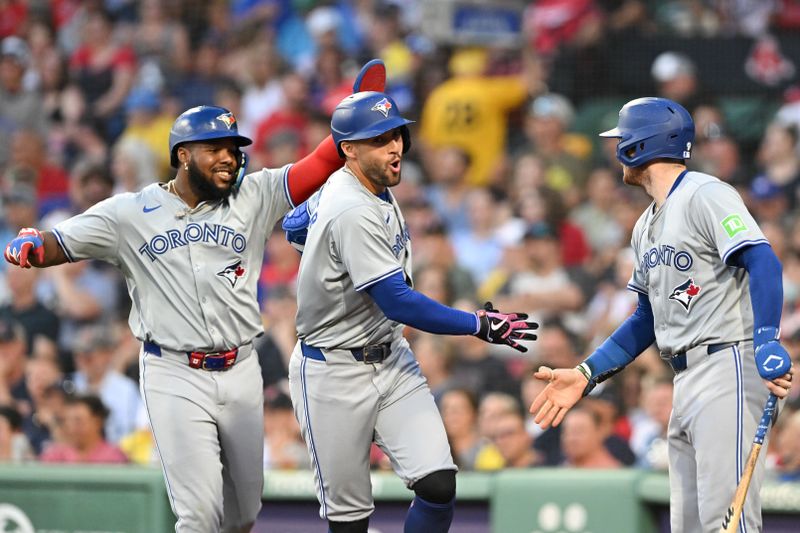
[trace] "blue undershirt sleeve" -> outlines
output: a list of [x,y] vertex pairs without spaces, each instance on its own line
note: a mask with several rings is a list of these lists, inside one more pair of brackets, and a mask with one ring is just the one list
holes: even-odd
[[615,330],[608,339],[599,346],[585,361],[591,371],[592,379],[599,383],[618,372],[628,364],[655,341],[654,317],[650,303],[647,296],[640,294],[637,308],[633,314]]
[[406,283],[402,271],[375,283],[365,289],[388,318],[420,330],[436,334],[464,335],[477,333],[479,326],[477,315],[445,306],[410,288]]
[[761,243],[740,249],[730,257],[728,261],[730,265],[745,269],[749,275],[749,288],[754,320],[754,331],[758,331],[764,328],[779,328],[781,317],[783,301],[782,274],[782,267],[780,262],[769,244]]

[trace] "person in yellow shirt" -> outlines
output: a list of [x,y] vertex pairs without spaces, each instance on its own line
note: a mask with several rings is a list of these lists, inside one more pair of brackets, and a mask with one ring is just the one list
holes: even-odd
[[169,133],[174,119],[161,112],[161,103],[159,97],[155,92],[145,89],[135,89],[129,94],[125,105],[127,125],[119,140],[128,139],[137,139],[149,147],[158,162],[159,175],[152,178],[161,181],[166,181],[171,174],[169,154],[164,151],[162,147],[169,145]]
[[472,185],[487,185],[505,149],[508,113],[523,104],[530,90],[538,88],[539,78],[531,68],[526,69],[527,76],[485,76],[485,72],[488,61],[488,52],[484,49],[473,48],[458,51],[452,57],[448,66],[453,77],[435,88],[424,103],[421,119],[420,137],[425,146],[435,148],[446,146],[456,146],[464,150],[469,156],[471,164],[465,180]]

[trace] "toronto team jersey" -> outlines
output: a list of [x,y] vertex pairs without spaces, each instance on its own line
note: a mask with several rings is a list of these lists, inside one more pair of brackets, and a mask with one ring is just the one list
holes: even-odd
[[632,235],[632,245],[636,258],[633,274],[627,288],[648,296],[654,315],[656,342],[662,353],[674,354],[698,345],[738,341],[753,338],[753,317],[747,271],[727,264],[733,253],[747,246],[768,242],[734,188],[714,177],[699,172],[684,172],[659,210],[652,203],[638,220]]
[[225,200],[200,204],[192,210],[177,196],[167,191],[165,184],[152,184],[135,193],[118,194],[95,205],[83,213],[58,224],[52,231],[70,261],[92,258],[103,260],[117,266],[124,274],[132,304],[128,323],[135,336],[173,350],[223,350],[242,345],[263,331],[256,295],[265,242],[277,220],[292,207],[287,188],[288,165],[279,169],[263,169],[245,176],[238,192]]
[[368,344],[389,342],[402,334],[402,324],[389,320],[366,291],[370,286],[400,271],[411,286],[411,254],[408,229],[396,201],[389,192],[385,200],[369,191],[345,166],[331,176],[323,188],[309,200],[311,220],[298,276],[298,293],[297,330],[300,339],[317,348],[359,348]]

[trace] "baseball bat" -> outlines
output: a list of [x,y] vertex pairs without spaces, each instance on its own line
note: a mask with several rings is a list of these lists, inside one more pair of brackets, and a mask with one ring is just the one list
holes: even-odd
[[743,508],[752,476],[756,466],[761,447],[771,424],[776,407],[777,399],[776,394],[770,393],[762,414],[747,460],[746,465],[730,506],[729,506],[723,519],[722,526],[718,533],[736,533],[739,521]]

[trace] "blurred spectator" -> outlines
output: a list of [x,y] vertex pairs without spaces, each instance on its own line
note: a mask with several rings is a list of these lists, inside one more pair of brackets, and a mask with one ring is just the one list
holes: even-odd
[[72,55],[70,59],[71,78],[81,90],[89,106],[89,117],[98,128],[110,140],[116,139],[122,131],[124,123],[122,111],[124,101],[134,81],[136,65],[136,56],[132,49],[116,42],[114,38],[114,26],[111,14],[101,9],[95,9],[89,13],[81,32],[82,44]]
[[776,450],[778,458],[777,473],[778,471],[778,480],[784,482],[796,482],[800,481],[800,411],[794,411],[784,418],[779,425],[779,430],[776,437]]
[[[12,176],[12,182],[2,197],[3,203],[3,223],[0,232],[7,242],[16,237],[17,233],[23,228],[36,226],[39,219],[38,201],[35,188],[27,180],[33,177],[23,169],[16,169],[8,173]],[[3,266],[0,270],[6,271],[11,270]]]
[[481,396],[478,411],[478,426],[479,434],[484,438],[489,438],[493,431],[495,422],[502,416],[506,414],[512,414],[520,411],[521,407],[516,397],[510,393],[500,392],[491,392]]
[[[518,383],[509,373],[504,362],[492,354],[489,344],[482,342],[473,335],[451,337],[455,354],[452,373],[454,383],[458,386],[470,390],[480,398],[488,392],[505,392],[514,395],[518,390]],[[459,305],[464,302],[456,302],[454,306],[460,309],[470,308],[474,309],[477,305],[471,301],[464,305]]]
[[248,53],[250,59],[249,64],[250,79],[243,90],[241,105],[241,114],[237,116],[240,121],[238,128],[241,135],[251,138],[255,136],[257,126],[284,104],[285,97],[279,74],[281,65],[280,58],[272,46],[268,45],[256,47]]
[[28,350],[25,340],[25,331],[19,323],[6,316],[0,316],[0,405],[10,405],[15,407],[24,415],[29,413],[31,409],[30,403],[31,399],[25,383],[25,373]]
[[466,49],[455,52],[450,61],[450,70],[453,77],[433,89],[424,104],[421,116],[420,139],[427,147],[458,146],[469,155],[470,167],[466,179],[470,185],[484,185],[492,181],[493,173],[502,156],[506,142],[507,114],[523,103],[528,89],[522,76],[485,77],[489,53],[482,49]]
[[798,128],[773,121],[768,127],[761,142],[757,157],[758,162],[764,170],[764,174],[769,181],[782,189],[790,202],[790,208],[795,209],[800,203],[800,158],[796,149],[798,142]]
[[558,237],[553,227],[545,221],[532,225],[526,232],[521,246],[524,254],[525,268],[511,274],[500,293],[504,296],[497,299],[498,308],[518,309],[527,312],[539,321],[558,316],[570,311],[580,311],[584,303],[584,297],[580,288],[570,277],[562,262]]
[[602,34],[602,15],[595,0],[540,0],[532,3],[526,9],[524,20],[525,32],[529,37],[535,50],[544,57],[551,58],[557,54],[560,49],[568,47],[580,48],[588,46],[598,41]]
[[[446,277],[446,292],[450,300],[448,305],[458,300],[472,298],[475,294],[475,284],[469,271],[456,262],[455,253],[446,228],[439,222],[433,221],[423,229],[422,234],[411,234],[414,241],[414,262],[417,270],[421,271],[428,268],[432,268],[444,273]],[[408,215],[405,221],[409,221]]]
[[544,166],[544,181],[546,185],[562,194],[568,206],[572,207],[582,200],[582,190],[586,183],[589,171],[588,160],[592,149],[591,142],[582,135],[566,133],[575,117],[574,107],[564,95],[552,93],[539,96],[529,105],[525,122],[525,134],[530,145],[528,150],[540,158]]
[[156,174],[152,176],[150,180],[166,181],[170,171],[169,153],[164,148],[169,146],[169,136],[174,118],[162,112],[160,97],[154,90],[142,88],[136,88],[127,96],[125,103],[126,125],[118,142],[123,142],[129,139],[135,139],[144,143],[150,152],[142,157],[157,157],[158,167]]
[[36,458],[26,436],[21,430],[22,419],[20,415],[13,407],[0,405],[0,463],[19,463],[29,461]]
[[64,442],[55,443],[45,449],[40,456],[40,461],[48,463],[127,463],[128,459],[118,447],[105,440],[103,433],[104,422],[108,415],[108,411],[99,398],[92,395],[84,396],[71,396],[67,398],[64,414]]
[[141,140],[133,138],[127,138],[123,137],[114,144],[110,168],[114,186],[112,190],[112,194],[124,192],[137,192],[150,183],[165,179],[171,175],[171,170],[167,173],[161,173],[157,155],[152,152],[150,147]]
[[264,390],[264,427],[265,435],[264,470],[283,469],[306,469],[310,468],[307,450],[300,433],[300,429],[294,414],[290,397],[278,388],[273,386]]
[[441,399],[440,409],[445,428],[453,455],[454,461],[460,470],[490,470],[497,467],[496,458],[497,450],[487,442],[481,439],[478,432],[477,421],[478,403],[474,395],[466,389],[455,388],[444,393]]
[[21,324],[25,331],[26,345],[32,348],[36,337],[42,336],[53,342],[57,342],[58,338],[60,323],[59,317],[49,308],[45,306],[37,296],[36,287],[40,278],[40,271],[36,269],[8,269],[6,273],[6,279],[11,295],[11,301],[6,305],[0,307],[0,315],[7,315],[13,320]]
[[673,383],[672,376],[664,375],[657,378],[646,381],[643,386],[642,405],[646,418],[640,418],[633,427],[630,443],[631,448],[636,456],[638,466],[655,470],[667,471],[669,464],[667,453],[667,431],[672,408]]
[[590,173],[586,188],[586,201],[572,210],[570,218],[574,222],[578,224],[586,238],[595,256],[605,257],[606,261],[600,261],[608,265],[614,256],[617,249],[623,244],[623,230],[613,214],[614,204],[619,201],[619,188],[616,175],[607,168],[596,168]]
[[666,51],[656,57],[651,66],[651,75],[656,84],[658,96],[678,102],[688,109],[693,109],[697,103],[698,92],[699,86],[694,62],[687,56],[678,52]]
[[140,62],[139,77],[146,90],[160,90],[163,84],[173,82],[181,77],[190,67],[191,55],[188,33],[183,24],[172,19],[169,9],[175,10],[173,4],[164,0],[143,0],[138,2],[139,20],[135,26],[131,40],[136,54]]
[[71,378],[77,393],[97,395],[109,411],[105,425],[105,438],[112,444],[118,443],[122,437],[134,431],[137,427],[140,414],[144,407],[141,401],[137,384],[131,379],[117,372],[113,367],[113,357],[116,346],[113,333],[109,328],[101,326],[86,326],[77,332],[74,353],[76,371]]
[[47,127],[47,122],[42,100],[40,93],[24,86],[23,81],[27,69],[30,63],[30,50],[25,41],[14,35],[3,39],[0,45],[0,169],[8,162],[11,154],[11,136],[18,130],[32,130],[41,135],[45,134]]
[[[309,114],[308,101],[309,95],[307,82],[301,75],[294,73],[289,73],[280,80],[283,91],[283,104],[261,122],[257,124],[253,147],[253,164],[255,168],[263,167],[275,168],[297,160],[308,153],[308,145],[306,141],[305,132],[309,122]],[[288,139],[293,142],[294,151],[279,157],[277,147]]]
[[692,170],[703,172],[717,177],[723,181],[735,187],[743,187],[749,179],[742,157],[740,148],[736,140],[722,132],[718,125],[711,125],[717,130],[704,140],[696,143],[692,153],[692,157],[688,162]]
[[465,178],[470,166],[470,157],[467,152],[456,146],[443,146],[431,150],[428,159],[428,176],[431,182],[425,189],[426,198],[446,227],[448,231],[453,232],[467,231],[470,226],[467,204],[467,194],[471,190]]
[[452,375],[453,357],[453,347],[446,337],[434,335],[428,333],[420,332],[413,338],[413,350],[421,371],[427,382],[436,403],[441,406],[441,401],[444,394],[454,387]]
[[459,264],[470,272],[476,283],[480,284],[491,272],[500,261],[502,250],[502,245],[498,234],[499,224],[499,212],[497,203],[487,189],[481,188],[474,188],[466,195],[465,202],[470,226],[464,230],[451,233],[451,241]]
[[774,183],[765,175],[759,175],[753,179],[749,191],[749,206],[756,221],[760,224],[767,222],[780,223],[787,215],[789,211],[789,199],[782,188],[778,185]]
[[701,0],[665,0],[653,4],[653,17],[658,27],[663,31],[681,37],[701,36],[712,37],[719,33],[720,25],[719,17],[710,4]]
[[537,451],[533,448],[534,438],[526,431],[523,417],[520,412],[502,414],[493,424],[492,434],[490,436],[491,440],[500,453],[504,460],[505,468],[528,468],[542,465],[542,459]]
[[[206,39],[196,45],[193,49],[194,54],[190,64],[191,68],[185,77],[172,87],[172,94],[178,99],[179,113],[187,109],[200,105],[222,105],[214,99],[216,92],[222,85],[233,83],[223,72],[221,65],[221,51],[219,43],[211,39]],[[237,117],[241,113],[232,110]]]
[[23,416],[23,429],[36,454],[40,453],[47,444],[63,441],[63,429],[62,425],[64,406],[68,390],[72,392],[71,382],[63,381],[63,374],[58,365],[55,357],[47,356],[35,356],[28,361],[25,371],[25,383],[30,400],[22,412]]
[[39,206],[39,216],[43,216],[48,212],[57,208],[62,207],[68,203],[68,196],[69,178],[65,170],[57,164],[50,162],[44,139],[41,135],[32,130],[18,130],[11,138],[11,163],[17,167],[28,170],[31,174],[25,174],[24,178],[27,184],[35,188]]
[[[262,302],[262,315],[264,322],[265,334],[254,339],[254,346],[258,355],[264,386],[274,385],[288,378],[288,363],[297,340],[294,319],[297,307],[294,288],[286,285],[276,285],[270,289]],[[296,251],[291,252],[296,255]]]
[[562,422],[561,443],[564,459],[564,466],[576,468],[618,468],[622,466],[618,460],[613,457],[603,443],[607,435],[602,433],[600,415],[594,411],[579,405],[569,411]]

